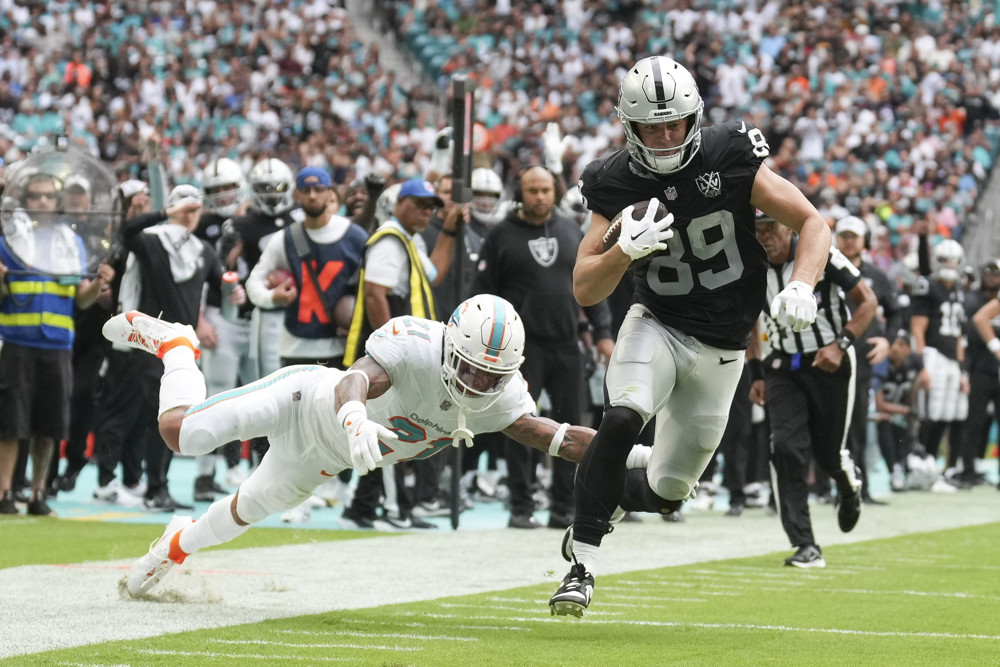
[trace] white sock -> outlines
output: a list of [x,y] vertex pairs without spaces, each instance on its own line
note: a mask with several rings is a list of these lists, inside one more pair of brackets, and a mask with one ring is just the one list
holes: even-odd
[[174,408],[190,406],[204,401],[207,394],[205,379],[195,362],[194,351],[186,346],[177,346],[166,352],[163,357],[164,371],[160,384],[158,416]]
[[202,517],[189,526],[183,529],[179,538],[178,545],[183,552],[190,554],[207,547],[214,546],[228,542],[243,534],[250,526],[237,524],[231,513],[231,505],[235,494],[214,502]]
[[597,555],[600,547],[573,540],[573,553],[577,562],[584,565],[585,570],[596,577],[595,567],[597,560]]

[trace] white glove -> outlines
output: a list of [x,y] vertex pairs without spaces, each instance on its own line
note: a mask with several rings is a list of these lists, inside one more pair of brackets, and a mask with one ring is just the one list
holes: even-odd
[[436,134],[434,148],[432,149],[428,172],[435,172],[438,174],[451,174],[452,170],[453,145],[452,138],[453,129],[449,126],[442,129]]
[[377,464],[382,461],[382,455],[379,444],[380,439],[390,446],[398,440],[398,436],[392,431],[387,428],[368,419],[365,405],[359,401],[350,401],[342,406],[336,417],[347,434],[352,464],[360,476],[376,468]]
[[667,249],[666,242],[674,235],[670,227],[675,219],[671,212],[659,220],[655,220],[660,203],[655,197],[650,200],[644,216],[640,219],[633,219],[634,204],[621,211],[621,229],[617,244],[633,261],[637,260],[655,251]]
[[[795,332],[801,331],[812,325],[817,315],[817,305],[813,288],[801,281],[791,281],[774,299],[771,305],[770,314],[773,319],[788,326]],[[784,319],[780,317],[784,309]]]
[[560,129],[558,123],[549,122],[542,136],[542,141],[546,167],[554,174],[558,175],[563,172],[563,164],[562,159],[571,141],[571,137],[567,136],[561,137]]

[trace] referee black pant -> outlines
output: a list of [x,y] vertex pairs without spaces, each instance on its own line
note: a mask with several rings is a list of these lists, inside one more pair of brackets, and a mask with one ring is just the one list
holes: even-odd
[[811,366],[814,355],[802,355],[798,363],[788,363],[791,358],[784,354],[782,368],[776,369],[768,362],[766,379],[767,401],[772,431],[771,448],[771,465],[776,486],[777,506],[783,527],[792,545],[798,547],[816,544],[812,530],[808,501],[808,476],[811,456],[822,470],[836,481],[840,494],[851,489],[848,470],[854,475],[854,465],[846,448],[846,439],[854,401],[853,350],[848,350],[837,372],[829,373]]

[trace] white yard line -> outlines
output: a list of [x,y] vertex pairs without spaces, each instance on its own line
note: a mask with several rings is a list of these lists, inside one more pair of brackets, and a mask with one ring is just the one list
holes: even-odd
[[[348,541],[198,553],[173,570],[155,590],[155,600],[131,600],[121,586],[131,560],[96,563],[73,567],[37,565],[0,570],[0,629],[0,658],[105,641],[137,638],[338,610],[362,608],[508,589],[547,582],[555,586],[568,568],[558,554],[562,533],[548,530],[522,531],[503,529],[494,531],[440,532]],[[802,583],[809,573],[785,571],[780,562],[791,550],[776,518],[754,509],[735,519],[716,512],[691,512],[686,523],[668,524],[648,515],[641,524],[622,524],[605,540],[598,571],[602,575],[775,552],[775,575]],[[944,495],[909,493],[891,498],[891,507],[865,507],[858,529],[846,536],[837,531],[833,508],[813,506],[814,531],[823,546],[1000,521],[1000,495],[995,489],[978,488],[970,492]],[[543,595],[537,601],[538,621],[550,614]],[[836,557],[828,556],[828,570],[838,568]],[[145,545],[135,544],[136,557]],[[151,540],[158,528],[150,526]],[[595,622],[601,616],[587,613]],[[872,555],[873,567],[880,556]]]

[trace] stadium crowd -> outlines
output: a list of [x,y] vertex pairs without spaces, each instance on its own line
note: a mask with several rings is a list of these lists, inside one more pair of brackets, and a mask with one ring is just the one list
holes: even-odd
[[[591,160],[625,145],[615,107],[622,73],[635,61],[649,54],[669,54],[691,69],[705,102],[705,124],[743,118],[762,129],[770,147],[769,167],[801,188],[833,226],[852,215],[864,222],[865,257],[888,275],[902,295],[916,284],[918,238],[963,240],[1000,149],[1000,8],[989,2],[743,2],[680,0],[551,2],[432,0],[415,3],[381,0],[356,16],[368,21],[363,32],[342,3],[324,0],[265,3],[222,1],[17,4],[0,1],[0,154],[8,165],[50,142],[59,132],[109,165],[132,198],[136,181],[195,186],[207,193],[210,168],[224,158],[236,165],[230,184],[240,193],[238,214],[204,206],[224,219],[261,209],[252,170],[270,157],[286,164],[285,191],[303,187],[302,174],[323,173],[314,183],[333,190],[328,214],[348,218],[370,231],[395,214],[396,200],[383,198],[381,214],[361,211],[366,199],[399,192],[398,184],[427,177],[445,201],[432,226],[440,230],[450,204],[440,175],[441,129],[447,125],[451,76],[465,74],[477,83],[475,118],[486,130],[477,164],[500,177],[488,193],[501,208],[513,199],[524,166],[545,164],[558,176],[556,190],[566,203],[552,214],[572,218],[571,186]],[[966,464],[953,446],[946,464],[952,484],[924,468],[912,485],[894,478],[893,491],[913,487],[950,491],[982,481],[981,471],[966,469],[985,455],[988,425],[970,444]],[[464,478],[478,497],[496,496],[502,447],[490,450],[490,474]],[[996,262],[967,270],[965,289],[996,295]],[[760,454],[744,482],[757,488],[767,477]],[[54,478],[52,492],[71,493],[75,482],[64,475]],[[554,154],[544,132],[554,124],[563,140]],[[443,507],[440,497],[421,500],[430,515]],[[154,509],[177,509],[170,497],[149,504]],[[480,219],[488,226],[496,222],[488,205]],[[17,494],[25,484],[23,471],[14,479]],[[129,490],[102,499],[124,502]],[[268,215],[291,214],[290,198],[285,207]],[[389,67],[391,50],[404,65]],[[217,251],[233,250],[215,237]],[[897,331],[881,332],[892,342]]]

